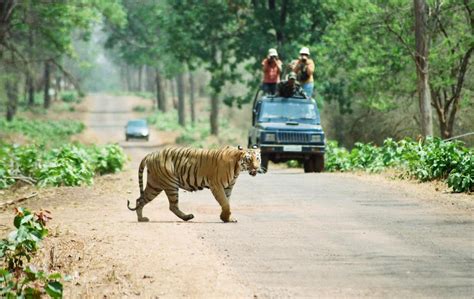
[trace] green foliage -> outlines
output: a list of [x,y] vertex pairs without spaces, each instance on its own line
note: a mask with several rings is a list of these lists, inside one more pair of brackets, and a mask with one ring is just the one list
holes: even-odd
[[0,241],[0,257],[5,268],[0,268],[0,296],[3,298],[39,298],[47,294],[53,298],[61,298],[63,293],[63,287],[61,281],[63,278],[60,273],[49,274],[43,271],[39,270],[33,265],[29,264],[37,251],[40,243],[47,235],[46,222],[51,219],[48,211],[40,211],[36,213],[31,213],[28,209],[17,208],[15,217],[13,222],[16,229],[8,235],[8,237]]
[[346,171],[351,168],[350,163],[349,157],[349,153],[344,147],[339,147],[337,141],[328,141],[326,146],[325,163],[325,171]]
[[385,140],[383,145],[380,147],[370,144],[357,143],[351,151],[338,147],[337,143],[333,141],[328,141],[326,152],[326,162],[325,169],[328,171],[342,171],[363,170],[371,172],[377,172],[390,167],[400,168],[404,173],[421,181],[442,180],[447,180],[448,186],[452,187],[454,192],[466,192],[474,190],[474,151],[465,147],[459,142],[446,142],[438,138],[429,138],[423,141],[417,142],[407,139],[396,142],[390,138]]
[[301,168],[301,163],[297,160],[290,160],[286,162],[287,167],[292,168]]
[[115,144],[111,144],[100,147],[96,146],[92,147],[87,147],[70,144],[66,144],[60,147],[48,150],[43,146],[38,147],[34,146],[16,146],[4,144],[0,144],[0,189],[4,189],[14,184],[16,177],[22,177],[41,186],[69,186],[88,185],[93,183],[93,179],[96,174],[103,175],[101,174],[112,173],[122,170],[127,159],[121,147]]
[[220,128],[221,131],[219,139],[212,139],[211,137],[209,124],[207,119],[201,118],[197,119],[195,124],[190,124],[183,127],[178,124],[178,115],[176,110],[165,113],[158,111],[151,116],[147,118],[148,123],[155,126],[158,130],[170,132],[177,132],[178,134],[176,139],[176,143],[179,144],[202,148],[207,147],[218,147],[223,144],[238,144],[238,139],[235,135],[234,128],[232,128],[227,120],[223,119],[222,118]]
[[50,144],[61,143],[70,136],[82,132],[85,128],[84,124],[78,121],[68,120],[51,121],[29,120],[18,118],[10,122],[9,122],[4,119],[0,119],[0,131],[8,133],[20,133],[39,143],[48,143]]
[[63,102],[70,103],[79,103],[81,102],[81,98],[77,92],[75,91],[63,91],[62,93],[61,91],[60,97]]
[[151,116],[147,118],[148,123],[154,125],[158,130],[165,131],[175,131],[180,130],[183,128],[179,125],[178,120],[178,114],[176,110],[172,110],[172,111],[165,113],[158,111],[154,114]]
[[117,144],[109,144],[102,147],[93,147],[87,150],[92,157],[92,164],[94,167],[94,171],[100,175],[110,173],[114,173],[118,172],[122,170],[127,160],[127,157],[124,153],[122,148]]
[[141,105],[138,105],[133,107],[133,111],[138,112],[146,112],[146,107]]
[[44,158],[43,162],[39,162],[35,178],[38,182],[39,186],[72,186],[89,185],[93,183],[94,169],[90,155],[82,148],[70,145],[65,145],[60,148],[54,149],[47,155]]

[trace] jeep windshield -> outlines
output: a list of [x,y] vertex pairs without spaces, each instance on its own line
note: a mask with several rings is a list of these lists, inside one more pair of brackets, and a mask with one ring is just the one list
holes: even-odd
[[302,102],[280,101],[262,102],[259,115],[258,122],[294,122],[312,124],[319,124],[320,122],[319,115],[316,104],[312,102]]

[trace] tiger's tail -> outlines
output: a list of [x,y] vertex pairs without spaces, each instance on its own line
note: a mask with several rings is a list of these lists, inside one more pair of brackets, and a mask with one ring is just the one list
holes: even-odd
[[[140,193],[140,197],[137,200],[137,204],[140,199],[144,197],[143,180],[143,175],[144,169],[146,165],[146,161],[147,161],[148,156],[147,154],[142,160],[139,166],[138,173],[138,177]],[[127,200],[127,208],[132,211],[134,211],[137,209],[138,205],[134,208],[131,208],[130,206],[130,202],[131,201]]]

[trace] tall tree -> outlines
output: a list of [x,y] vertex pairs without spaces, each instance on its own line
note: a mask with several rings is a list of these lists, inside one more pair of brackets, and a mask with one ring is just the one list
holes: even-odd
[[43,78],[44,82],[44,88],[43,92],[44,96],[44,108],[47,109],[50,107],[51,103],[50,89],[51,75],[51,62],[47,60],[44,63],[44,74]]
[[415,61],[417,77],[417,85],[419,100],[419,104],[421,116],[421,129],[423,136],[432,136],[433,133],[431,102],[431,94],[429,84],[429,39],[427,27],[427,19],[428,9],[425,0],[414,0],[415,30],[415,42],[416,46],[415,57]]
[[178,101],[178,119],[179,123],[181,126],[185,126],[186,124],[185,102],[184,91],[184,75],[181,73],[176,76],[177,89]]
[[157,103],[157,109],[163,112],[167,112],[168,110],[165,89],[164,85],[164,81],[158,69],[156,69],[155,72],[156,93]]
[[189,99],[190,107],[191,123],[194,124],[196,120],[195,100],[195,89],[194,76],[193,72],[189,72],[189,94],[190,98]]

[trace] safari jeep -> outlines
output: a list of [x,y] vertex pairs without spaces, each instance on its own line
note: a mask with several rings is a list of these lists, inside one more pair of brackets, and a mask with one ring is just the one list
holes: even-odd
[[249,131],[248,141],[250,146],[255,144],[259,146],[261,150],[261,168],[266,172],[268,168],[268,160],[275,163],[284,162],[291,160],[299,160],[304,166],[304,172],[320,172],[324,170],[325,135],[320,123],[320,116],[316,101],[297,95],[287,98],[276,96],[267,95],[259,96],[258,92],[253,102],[252,127]]

